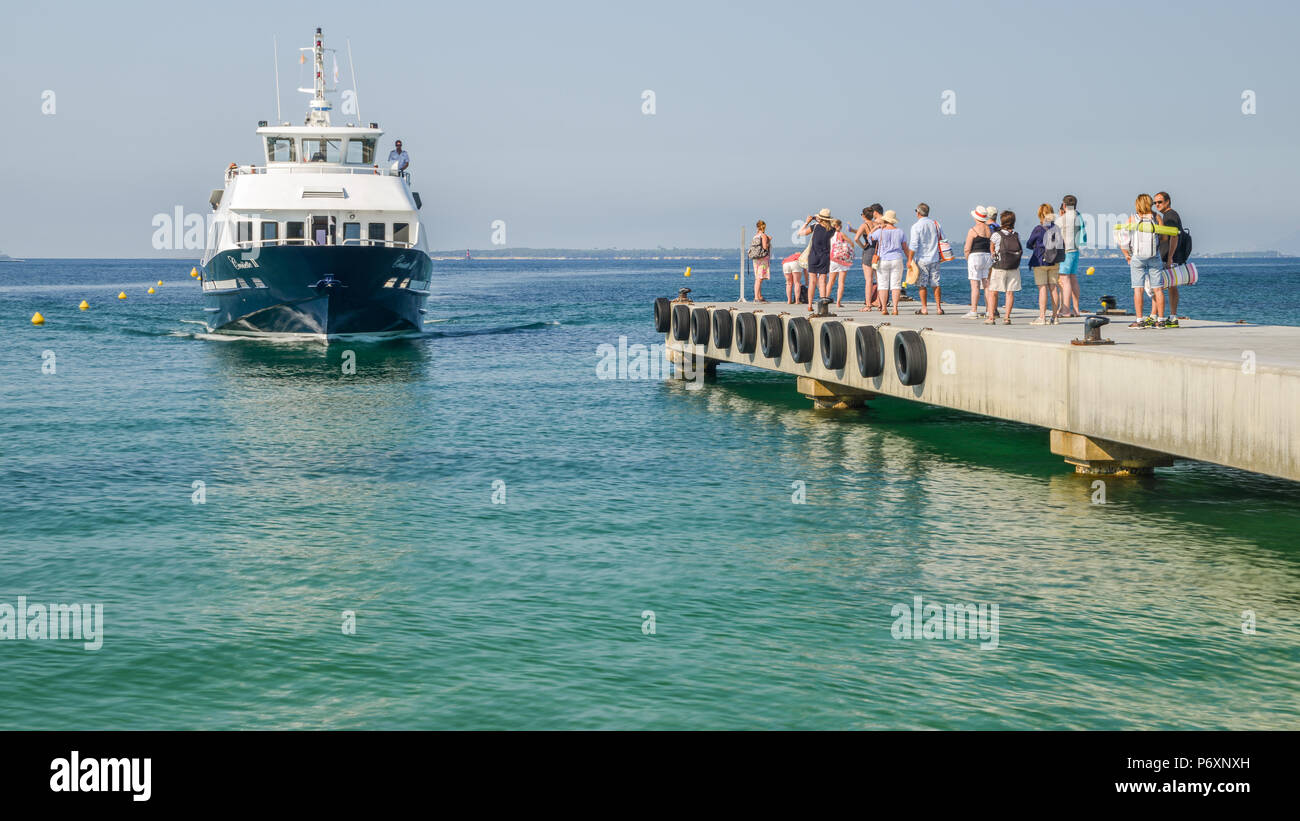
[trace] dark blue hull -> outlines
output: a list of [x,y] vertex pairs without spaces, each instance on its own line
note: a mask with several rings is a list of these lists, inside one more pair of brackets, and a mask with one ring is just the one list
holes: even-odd
[[251,335],[308,335],[325,338],[361,334],[400,334],[421,332],[432,266],[429,256],[420,250],[377,246],[271,246],[252,251],[231,250],[218,253],[204,267],[204,293],[206,324],[214,332]]

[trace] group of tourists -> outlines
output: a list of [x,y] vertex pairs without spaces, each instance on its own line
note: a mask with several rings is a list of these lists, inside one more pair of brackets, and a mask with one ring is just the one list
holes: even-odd
[[[796,235],[810,237],[806,248],[782,259],[787,304],[805,304],[810,312],[815,298],[834,299],[836,307],[842,307],[846,279],[859,249],[866,288],[863,310],[898,315],[906,283],[914,283],[920,292],[918,314],[930,314],[929,296],[933,296],[935,313],[942,314],[940,264],[954,259],[951,246],[926,203],[916,205],[916,220],[905,233],[895,212],[875,203],[861,210],[862,223],[849,231],[827,208],[807,217]],[[1065,195],[1057,209],[1045,202],[1037,208],[1038,221],[1023,244],[1016,228],[1016,213],[979,205],[970,212],[973,222],[966,235],[963,251],[970,285],[970,305],[964,318],[1010,324],[1016,294],[1022,287],[1020,267],[1026,249],[1038,296],[1038,316],[1030,325],[1054,325],[1063,317],[1081,317],[1078,265],[1080,248],[1088,241],[1085,223],[1078,213],[1076,196]],[[1120,246],[1130,266],[1137,320],[1130,327],[1178,327],[1178,289],[1163,273],[1186,261],[1189,237],[1179,254],[1181,221],[1166,192],[1137,197],[1134,216],[1120,234]],[[766,302],[761,289],[770,276],[771,240],[761,219],[747,251],[754,268],[754,302]],[[1153,313],[1149,318],[1143,312],[1143,294],[1152,296]],[[984,292],[984,311],[979,308],[980,292]]]

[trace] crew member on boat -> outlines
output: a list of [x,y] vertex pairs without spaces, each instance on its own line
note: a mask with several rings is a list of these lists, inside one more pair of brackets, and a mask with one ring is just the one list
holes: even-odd
[[388,163],[399,163],[398,170],[404,172],[409,165],[409,154],[402,149],[402,142],[398,139],[395,143],[395,149],[389,152]]

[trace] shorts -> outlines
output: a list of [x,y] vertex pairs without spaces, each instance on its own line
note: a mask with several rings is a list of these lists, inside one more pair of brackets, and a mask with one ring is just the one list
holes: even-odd
[[1146,259],[1132,258],[1130,262],[1131,284],[1132,288],[1158,288],[1163,287],[1163,280],[1161,276],[1163,265],[1160,256],[1154,256]]
[[1076,249],[1075,251],[1067,251],[1059,271],[1060,275],[1065,276],[1076,275],[1079,257],[1079,253]]
[[991,253],[985,252],[976,252],[969,255],[968,260],[968,279],[973,281],[986,280],[989,276],[992,263],[992,258]]
[[754,276],[756,280],[766,280],[770,278],[770,258],[765,258],[752,260]]
[[848,272],[851,264],[842,264],[832,261],[830,264],[830,273],[833,274]]
[[800,262],[797,259],[792,261],[783,263],[782,269],[784,274],[788,277],[793,276],[801,276],[804,268]]
[[904,278],[904,259],[883,260],[875,267],[878,288],[884,290],[895,290],[901,288]]
[[1036,286],[1053,286],[1059,283],[1059,264],[1044,266],[1034,266],[1032,269],[1034,277],[1034,282]]
[[940,261],[936,260],[932,262],[922,262],[918,261],[915,263],[918,269],[918,276],[915,284],[920,288],[940,288],[940,269],[941,265]]
[[987,290],[997,292],[1015,292],[1021,290],[1021,280],[1019,268],[1007,269],[991,268],[990,279]]

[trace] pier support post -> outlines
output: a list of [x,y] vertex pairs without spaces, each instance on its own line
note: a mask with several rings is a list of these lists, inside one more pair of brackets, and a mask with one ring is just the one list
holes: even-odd
[[1064,457],[1066,462],[1075,466],[1075,473],[1094,475],[1150,475],[1156,467],[1173,465],[1174,458],[1167,454],[1060,430],[1052,430],[1050,436],[1050,452]]
[[668,348],[668,360],[674,365],[673,374],[674,379],[691,381],[700,377],[701,372],[704,379],[715,379],[716,375],[718,360],[691,353]]
[[799,376],[797,380],[797,388],[799,392],[814,402],[814,407],[820,409],[859,409],[865,407],[867,400],[874,397],[875,393],[843,385],[825,382],[811,377]]

